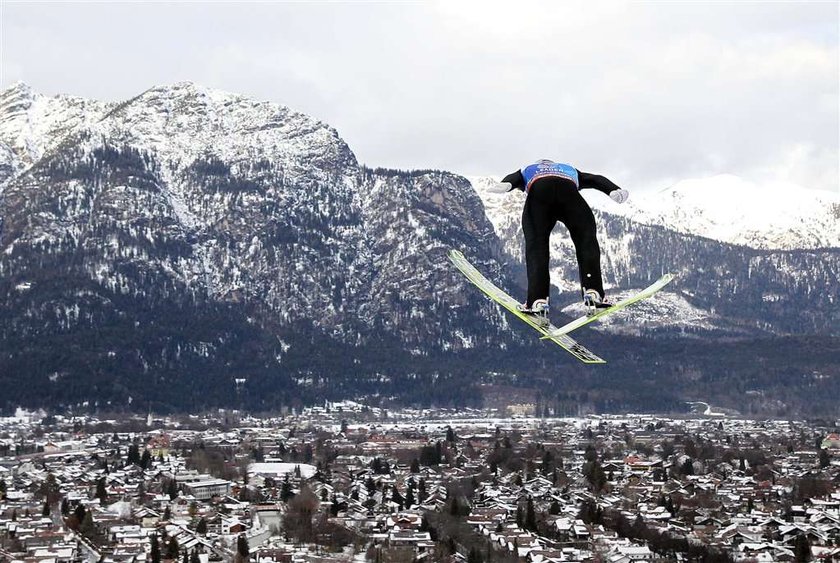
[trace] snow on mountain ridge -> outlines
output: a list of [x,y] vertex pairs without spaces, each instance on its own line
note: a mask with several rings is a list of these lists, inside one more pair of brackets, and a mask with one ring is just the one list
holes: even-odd
[[621,206],[609,201],[592,201],[595,207],[645,224],[660,225],[678,232],[700,236],[724,242],[760,249],[790,250],[840,247],[840,223],[836,214],[840,199],[836,194],[811,190],[793,184],[777,183],[758,185],[733,175],[719,175],[708,178],[685,180],[656,194],[642,194]]
[[287,173],[305,175],[316,165],[340,162],[353,169],[358,168],[355,156],[333,128],[321,121],[277,103],[252,100],[244,96],[204,87],[188,82],[153,87],[133,98],[120,103],[102,102],[63,94],[50,97],[35,92],[26,83],[18,82],[0,93],[0,186],[44,156],[47,151],[73,134],[86,131],[96,136],[121,139],[126,143],[153,147],[158,158],[176,165],[187,165],[196,158],[216,157],[232,165],[234,172],[238,162],[263,158],[280,162]]
[[137,141],[152,145],[160,155],[173,161],[190,160],[200,157],[214,156],[235,167],[238,162],[254,159],[276,159],[286,167],[303,172],[310,172],[312,165],[336,159],[344,160],[349,157],[351,166],[356,167],[355,157],[334,129],[321,121],[277,103],[253,100],[241,95],[203,87],[190,82],[182,82],[171,85],[153,87],[119,106],[107,115],[105,121],[111,124],[127,142]]
[[[657,193],[647,194],[631,193],[631,198],[624,204],[618,204],[593,190],[582,190],[582,194],[594,209],[647,225],[661,226],[673,231],[762,250],[779,250],[833,248],[840,247],[840,195],[812,190],[791,184],[775,183],[760,186],[733,175],[719,175],[714,177],[685,180]],[[522,195],[500,195],[488,193],[486,189],[494,180],[488,177],[472,177],[471,181],[484,202],[488,215],[497,215],[501,213],[503,217],[491,218],[495,223],[509,221],[508,217],[521,203]]]
[[31,87],[19,81],[0,93],[0,166],[8,166],[9,174],[0,177],[0,184],[13,175],[31,165],[69,134],[82,127],[90,126],[97,122],[114,104],[65,95],[59,95],[50,97],[33,91]]

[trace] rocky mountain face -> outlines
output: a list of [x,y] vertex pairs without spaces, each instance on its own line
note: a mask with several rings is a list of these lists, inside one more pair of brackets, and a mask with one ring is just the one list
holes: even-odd
[[[770,250],[730,244],[600,211],[606,278],[622,289],[638,287],[668,268],[680,276],[662,303],[639,309],[633,322],[617,320],[618,337],[592,330],[580,338],[614,362],[593,375],[520,329],[448,266],[447,248],[460,247],[480,269],[516,294],[522,282],[516,199],[492,202],[478,182],[441,171],[395,171],[362,167],[334,128],[282,106],[184,83],[153,88],[124,103],[110,104],[64,96],[44,97],[20,83],[0,94],[0,384],[4,388],[0,406],[79,406],[112,409],[197,409],[220,406],[272,409],[327,397],[362,396],[424,404],[478,404],[482,385],[511,384],[544,387],[556,413],[572,403],[585,410],[637,408],[681,409],[684,400],[711,398],[699,392],[728,369],[746,362],[736,378],[745,391],[756,391],[755,409],[799,409],[804,399],[779,398],[803,373],[822,387],[837,385],[838,281],[840,249]],[[574,302],[575,272],[567,242],[556,236],[554,279],[563,291],[559,302]],[[743,357],[748,346],[774,367],[772,386]],[[817,349],[785,363],[775,358],[788,340]],[[647,394],[664,378],[675,382],[668,394]],[[721,354],[734,360],[711,366]],[[797,372],[786,379],[785,365]]]

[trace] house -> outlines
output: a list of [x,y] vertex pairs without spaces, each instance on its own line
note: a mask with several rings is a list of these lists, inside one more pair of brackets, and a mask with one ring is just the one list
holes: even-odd
[[188,482],[182,485],[185,492],[199,500],[208,500],[216,496],[224,496],[230,493],[232,484],[230,481],[219,479],[208,479],[200,481]]
[[388,544],[392,547],[409,547],[414,548],[417,553],[425,550],[425,546],[434,544],[431,540],[430,533],[411,530],[403,530],[396,528],[389,532],[388,537]]
[[821,449],[840,449],[840,433],[829,433],[823,440],[821,444]]
[[154,457],[168,457],[169,455],[171,441],[168,435],[164,433],[160,433],[151,437],[147,442],[146,447]]
[[632,563],[642,561],[652,561],[654,558],[654,554],[646,545],[642,546],[634,545],[618,545],[613,553],[609,554],[608,559],[609,563]]

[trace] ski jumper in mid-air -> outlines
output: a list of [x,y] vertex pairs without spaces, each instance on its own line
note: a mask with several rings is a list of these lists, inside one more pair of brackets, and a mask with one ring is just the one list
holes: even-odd
[[595,220],[591,209],[578,190],[583,189],[596,189],[608,195],[616,202],[623,203],[629,196],[629,192],[619,187],[603,176],[581,172],[570,165],[544,159],[528,165],[505,177],[493,191],[523,190],[527,193],[522,218],[522,227],[525,237],[528,286],[527,301],[519,306],[521,312],[534,316],[542,322],[548,323],[550,278],[549,273],[549,236],[558,221],[563,223],[568,229],[576,251],[584,303],[589,310],[608,308],[613,304],[605,297],[600,264],[600,248],[597,240]]

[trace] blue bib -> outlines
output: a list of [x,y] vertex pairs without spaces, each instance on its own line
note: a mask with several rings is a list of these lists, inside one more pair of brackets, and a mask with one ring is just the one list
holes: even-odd
[[526,184],[526,192],[529,190],[534,181],[541,178],[548,177],[558,177],[563,179],[570,180],[579,188],[579,180],[577,171],[572,165],[544,160],[527,166],[521,170],[524,179]]

